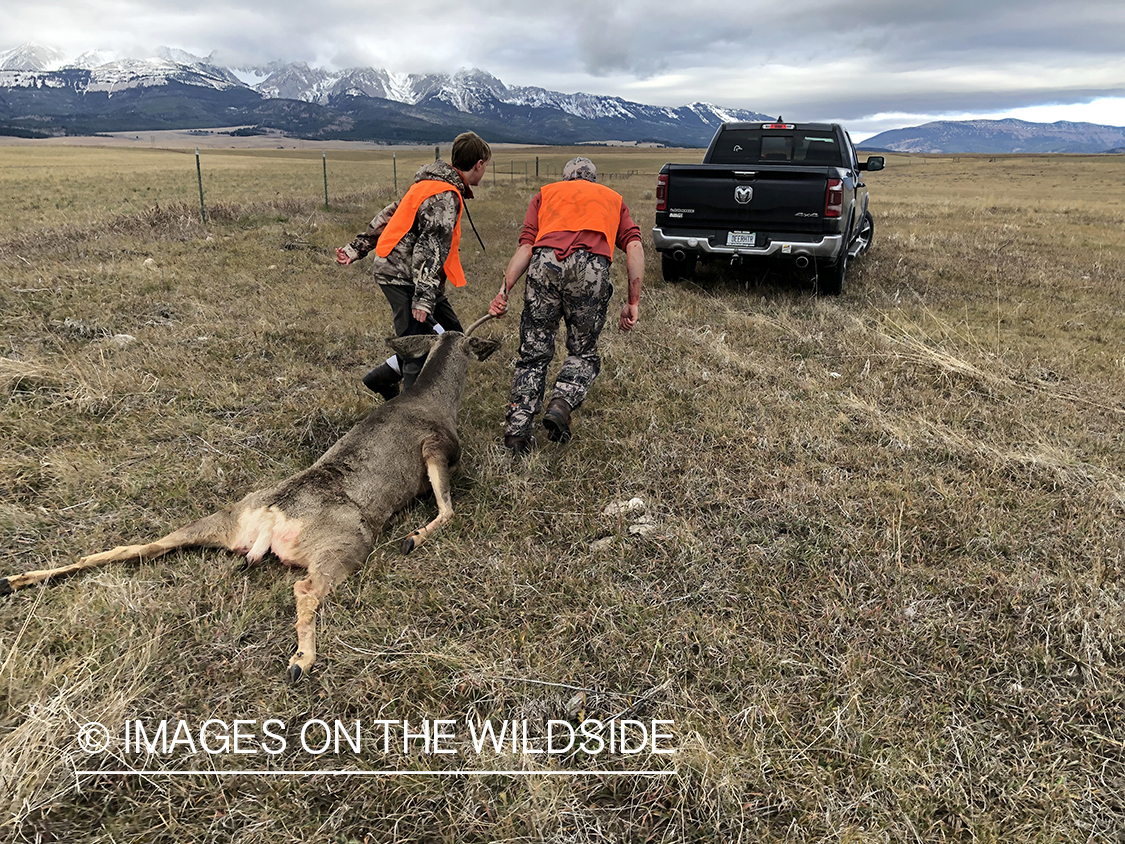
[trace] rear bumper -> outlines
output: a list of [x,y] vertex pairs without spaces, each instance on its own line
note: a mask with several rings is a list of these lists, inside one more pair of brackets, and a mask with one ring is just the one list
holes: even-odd
[[674,253],[681,250],[686,254],[709,254],[725,256],[764,257],[778,256],[795,258],[802,256],[834,261],[843,251],[843,235],[802,235],[769,234],[765,245],[750,247],[733,247],[715,243],[714,238],[700,234],[686,234],[669,232],[660,227],[653,227],[653,244],[659,252]]

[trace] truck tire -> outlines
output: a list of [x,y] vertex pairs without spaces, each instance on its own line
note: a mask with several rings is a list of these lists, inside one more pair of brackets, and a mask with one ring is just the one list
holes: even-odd
[[694,273],[698,257],[694,254],[687,255],[683,260],[677,261],[670,255],[662,252],[661,257],[662,276],[666,282],[674,283],[685,280],[690,281]]
[[836,263],[828,266],[823,272],[817,272],[815,293],[821,295],[827,295],[838,296],[842,293],[849,260],[846,248]]
[[869,211],[865,211],[857,238],[861,245],[855,254],[861,255],[867,252],[870,248],[873,242],[874,230],[874,223],[872,215]]

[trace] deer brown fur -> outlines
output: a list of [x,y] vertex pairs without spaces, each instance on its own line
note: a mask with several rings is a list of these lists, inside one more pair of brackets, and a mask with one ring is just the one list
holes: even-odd
[[380,405],[351,429],[310,467],[275,485],[249,493],[244,499],[147,544],[122,546],[85,557],[74,564],[0,579],[0,595],[58,576],[117,561],[148,560],[187,546],[222,547],[245,555],[249,563],[257,562],[269,551],[286,564],[305,569],[308,575],[295,583],[297,648],[289,662],[288,675],[296,681],[315,661],[315,610],[336,585],[364,564],[374,547],[377,536],[397,512],[431,488],[438,506],[437,517],[408,536],[401,545],[406,554],[418,547],[453,516],[449,477],[461,454],[456,422],[471,356],[483,361],[499,347],[499,341],[468,337],[479,321],[469,331],[390,338],[387,344],[401,355],[414,358],[429,353],[413,388]]

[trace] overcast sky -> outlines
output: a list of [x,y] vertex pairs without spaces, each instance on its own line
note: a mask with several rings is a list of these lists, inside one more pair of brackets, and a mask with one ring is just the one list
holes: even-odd
[[1031,0],[941,0],[927,4],[903,0],[550,0],[478,0],[470,5],[444,0],[345,2],[338,0],[83,0],[8,0],[0,51],[28,42],[56,47],[73,56],[94,48],[141,56],[162,45],[214,57],[228,66],[283,60],[334,69],[369,65],[404,72],[447,72],[477,66],[507,83],[616,96],[649,104],[675,106],[701,101],[781,115],[787,119],[840,121],[859,139],[880,131],[941,119],[1017,117],[1038,122],[1069,120],[1125,126],[1125,4],[1122,0],[1055,2]]

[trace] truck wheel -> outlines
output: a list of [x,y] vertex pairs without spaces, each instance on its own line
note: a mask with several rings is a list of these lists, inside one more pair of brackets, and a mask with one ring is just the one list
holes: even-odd
[[873,242],[874,230],[874,221],[871,212],[865,212],[862,220],[860,229],[857,235],[857,241],[861,244],[856,254],[861,255],[867,252],[870,248]]
[[847,251],[845,249],[836,263],[827,267],[824,272],[818,272],[816,280],[816,294],[839,296],[842,292],[849,261]]
[[689,254],[682,260],[677,261],[670,255],[666,253],[661,254],[662,273],[664,280],[671,283],[675,283],[684,280],[691,280],[695,270],[698,257],[694,254]]

